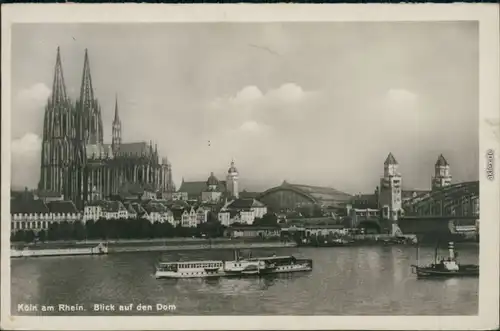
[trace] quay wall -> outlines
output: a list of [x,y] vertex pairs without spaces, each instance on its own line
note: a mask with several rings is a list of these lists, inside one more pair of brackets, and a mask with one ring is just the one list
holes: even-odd
[[109,253],[131,252],[152,251],[171,251],[194,250],[223,249],[241,249],[264,248],[279,248],[296,247],[298,244],[291,242],[286,243],[280,242],[260,242],[246,243],[242,242],[240,243],[228,243],[210,244],[178,245],[166,245],[146,246],[148,247],[140,246],[132,247],[128,246],[118,247],[111,247],[108,249]]
[[435,219],[431,218],[425,219],[426,218],[418,219],[403,219],[398,222],[399,227],[403,233],[407,234],[408,233],[415,234],[418,238],[419,241],[454,241],[458,242],[463,241],[473,241],[477,239],[477,231],[471,231],[463,232],[457,231],[457,226],[460,227],[474,228],[476,223],[476,219]]
[[[295,247],[298,245],[293,242],[267,241],[268,242],[236,241],[232,242],[228,240],[224,242],[193,241],[189,241],[185,243],[175,244],[171,241],[166,241],[162,241],[146,242],[142,241],[130,242],[120,242],[108,243],[107,254],[115,253],[138,252],[169,251],[196,250],[221,249],[244,249],[267,248],[280,248]],[[19,246],[15,249],[11,249],[11,257],[29,257],[52,256],[75,255],[88,255],[99,254],[95,248],[83,247],[89,245],[89,241],[80,243],[76,242],[70,248],[68,242],[63,245],[59,243],[62,247],[57,248],[54,243],[31,245],[27,245],[21,248]],[[96,246],[104,241],[95,242]]]

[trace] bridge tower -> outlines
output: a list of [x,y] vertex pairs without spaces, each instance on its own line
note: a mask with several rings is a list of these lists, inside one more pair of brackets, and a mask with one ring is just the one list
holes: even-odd
[[401,175],[398,170],[399,165],[392,153],[389,154],[384,163],[384,175],[380,181],[380,187],[378,204],[381,210],[382,220],[388,221],[391,225],[391,232],[395,232],[395,225],[397,228],[397,221],[402,213],[402,195],[401,191],[402,179]]
[[435,165],[435,173],[432,179],[432,191],[439,189],[452,185],[451,184],[450,166],[449,164],[442,154],[438,158],[438,159]]
[[228,168],[228,173],[226,179],[226,188],[229,193],[230,193],[232,199],[233,198],[234,198],[238,199],[239,195],[238,184],[239,175],[238,171],[235,166],[234,160],[233,160],[229,169]]

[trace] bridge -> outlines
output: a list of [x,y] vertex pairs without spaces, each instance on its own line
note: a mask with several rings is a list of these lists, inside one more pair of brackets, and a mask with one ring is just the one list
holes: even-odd
[[474,181],[455,184],[420,195],[414,197],[406,201],[403,206],[405,213],[404,218],[421,218],[450,219],[479,219],[479,181]]
[[[404,211],[397,222],[400,229],[405,233],[447,233],[472,232],[477,231],[479,215],[479,181],[474,182],[467,182],[451,185],[447,187],[422,194],[414,197],[406,201],[403,206]],[[370,228],[377,232],[383,232],[390,231],[391,222],[374,217],[357,217],[356,222],[357,225],[365,228]]]
[[417,196],[405,202],[403,207],[405,212],[403,216],[398,222],[400,229],[405,233],[417,233],[447,234],[470,233],[476,233],[478,229],[479,209],[479,181],[455,184]]

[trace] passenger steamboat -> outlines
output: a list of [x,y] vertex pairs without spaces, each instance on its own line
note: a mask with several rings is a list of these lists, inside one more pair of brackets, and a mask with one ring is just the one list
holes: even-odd
[[159,262],[156,267],[155,278],[198,278],[256,276],[269,274],[288,273],[306,271],[312,271],[313,263],[311,259],[298,259],[293,256],[277,256],[249,258],[244,259],[240,258],[238,251],[235,251],[235,259],[231,261],[218,260],[198,261],[174,262]]

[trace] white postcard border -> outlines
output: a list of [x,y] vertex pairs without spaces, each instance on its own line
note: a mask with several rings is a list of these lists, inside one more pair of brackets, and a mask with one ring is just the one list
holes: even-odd
[[[487,329],[498,327],[499,294],[499,238],[500,166],[499,119],[500,108],[499,99],[499,13],[497,4],[399,4],[317,5],[294,4],[256,5],[247,4],[213,5],[101,4],[97,5],[72,4],[17,4],[2,6],[2,160],[1,285],[2,327],[6,329],[42,329],[69,330],[73,329],[104,330],[120,329],[127,330],[171,330],[300,329],[383,329],[446,330]],[[454,21],[459,20],[479,20],[480,39],[480,121],[480,225],[481,247],[480,252],[481,270],[479,292],[479,314],[475,316],[153,316],[101,317],[26,317],[10,315],[10,220],[10,142],[10,116],[11,94],[10,87],[11,27],[13,23],[100,23],[204,22],[343,21],[357,22],[364,21],[378,22],[389,21]],[[495,151],[495,180],[486,179],[486,153],[490,148]]]

